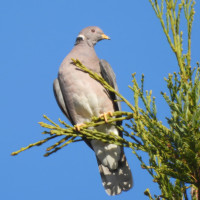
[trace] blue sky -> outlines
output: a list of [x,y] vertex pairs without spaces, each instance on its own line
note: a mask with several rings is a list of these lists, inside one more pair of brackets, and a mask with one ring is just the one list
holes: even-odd
[[[150,188],[152,194],[159,194],[159,190],[148,173],[140,168],[140,164],[129,149],[125,150],[134,178],[134,186],[132,190],[115,197],[108,197],[102,186],[94,153],[83,143],[72,144],[55,154],[47,158],[43,157],[45,149],[53,143],[28,150],[15,157],[10,156],[11,152],[45,137],[40,134],[43,130],[37,122],[44,121],[41,115],[45,114],[56,122],[59,118],[66,120],[56,104],[52,89],[52,84],[57,75],[58,68],[63,59],[73,47],[75,39],[80,30],[90,25],[96,25],[103,29],[105,33],[111,37],[111,41],[103,41],[97,44],[96,51],[99,57],[107,60],[113,68],[116,74],[120,92],[132,102],[134,97],[127,85],[132,85],[131,74],[136,71],[138,82],[143,72],[145,76],[145,89],[153,90],[153,94],[156,98],[158,115],[161,120],[170,113],[159,91],[166,91],[166,85],[163,78],[178,69],[175,57],[172,53],[159,23],[148,0],[144,1],[134,1],[130,0],[122,1],[107,0],[95,1],[89,0],[81,1],[75,0],[71,1],[61,0],[56,1],[50,0],[37,0],[33,1],[21,0],[0,1],[0,72],[1,110],[0,119],[1,123],[0,158],[1,167],[0,178],[0,198],[5,200],[18,199],[22,200],[45,199],[51,200],[56,199],[68,199],[72,200],[85,199],[105,200],[110,199],[118,200],[135,199],[139,200],[148,199],[142,194],[146,188]],[[199,60],[200,32],[199,26],[200,16],[200,5],[197,1],[192,38],[192,64]],[[126,106],[122,105],[123,110],[127,110]]]

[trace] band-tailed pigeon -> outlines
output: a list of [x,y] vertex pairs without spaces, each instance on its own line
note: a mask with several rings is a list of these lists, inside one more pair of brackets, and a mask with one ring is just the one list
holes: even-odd
[[[77,37],[75,45],[69,54],[64,59],[59,69],[58,77],[54,82],[54,93],[58,104],[62,111],[73,125],[81,124],[90,120],[94,116],[99,116],[105,113],[121,110],[120,103],[113,101],[117,99],[116,95],[105,90],[105,89],[100,83],[93,79],[86,73],[76,67],[73,63],[71,59],[79,59],[83,65],[102,76],[107,82],[117,90],[118,90],[115,78],[115,74],[109,64],[104,60],[99,60],[95,52],[94,47],[97,42],[103,39],[111,39],[107,36],[106,36],[100,28],[94,26],[90,26],[82,30]],[[131,188],[133,184],[131,172],[124,154],[123,148],[114,144],[110,144],[95,140],[87,141],[86,142],[95,152],[104,188],[109,195],[116,195]],[[114,134],[122,136],[122,134],[118,131],[114,125],[107,124],[96,127],[97,130],[108,133],[112,132]]]

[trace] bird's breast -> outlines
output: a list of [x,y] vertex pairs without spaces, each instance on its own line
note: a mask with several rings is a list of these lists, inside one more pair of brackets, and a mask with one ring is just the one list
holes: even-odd
[[86,73],[78,69],[73,65],[71,65],[64,69],[61,69],[62,73],[59,73],[59,80],[61,85],[61,89],[64,95],[63,95],[65,102],[69,105],[67,105],[70,110],[69,111],[72,118],[75,123],[82,123],[90,120],[92,116],[98,116],[103,113],[106,112],[110,111],[114,111],[113,104],[114,103],[110,100],[108,95],[105,89],[100,83],[93,79]]

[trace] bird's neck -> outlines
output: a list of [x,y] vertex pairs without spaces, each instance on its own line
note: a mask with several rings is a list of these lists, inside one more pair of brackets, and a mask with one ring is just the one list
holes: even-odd
[[[81,63],[87,67],[91,70],[97,72],[99,72],[100,69],[98,69],[99,64],[99,60],[97,56],[95,51],[94,46],[90,46],[86,43],[84,42],[82,42],[74,46],[73,52],[77,52],[76,53],[77,58],[81,61]],[[78,57],[77,55],[78,52]],[[92,62],[92,66],[91,64]]]
[[88,57],[96,55],[96,54],[93,44],[92,46],[88,45],[89,44],[85,41],[83,41],[79,43],[74,46],[75,50],[76,48],[78,52],[82,54],[87,55]]
[[95,41],[89,40],[85,38],[79,37],[78,36],[75,43],[75,47],[77,45],[87,45],[94,48],[94,47],[96,43]]

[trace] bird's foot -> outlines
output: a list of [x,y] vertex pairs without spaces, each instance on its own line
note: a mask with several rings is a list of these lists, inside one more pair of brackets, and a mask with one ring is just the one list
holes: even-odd
[[110,111],[105,113],[104,113],[99,116],[100,117],[104,117],[105,122],[107,123],[108,121],[107,116],[108,114],[111,118],[113,115],[114,114]]
[[80,128],[86,125],[83,123],[82,124],[78,124],[74,125],[74,129],[77,131],[80,131]]

